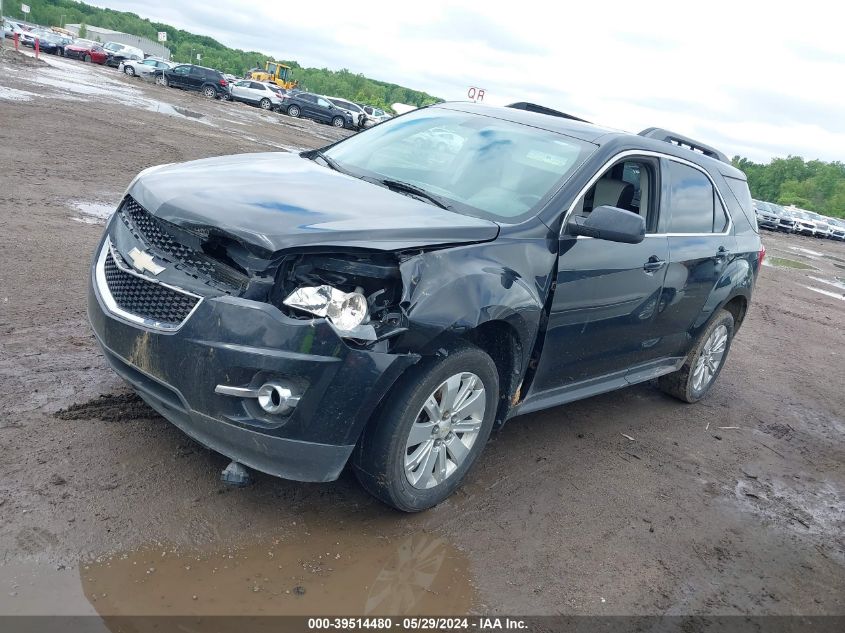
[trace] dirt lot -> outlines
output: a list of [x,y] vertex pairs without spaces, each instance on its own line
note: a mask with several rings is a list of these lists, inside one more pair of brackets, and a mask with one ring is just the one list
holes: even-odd
[[771,263],[762,273],[749,314],[713,393],[700,405],[682,405],[647,384],[514,420],[493,437],[480,463],[457,495],[431,511],[411,517],[393,512],[365,495],[348,472],[332,485],[299,484],[258,475],[251,487],[231,490],[217,481],[226,460],[195,444],[131,395],[96,349],[85,315],[87,266],[102,227],[98,215],[113,207],[135,173],[151,165],[223,154],[320,146],[344,134],[329,127],[146,84],[108,69],[61,60],[36,66],[0,57],[0,411],[0,613],[433,613],[604,614],[845,614],[845,449],[845,299],[845,244],[765,233]]

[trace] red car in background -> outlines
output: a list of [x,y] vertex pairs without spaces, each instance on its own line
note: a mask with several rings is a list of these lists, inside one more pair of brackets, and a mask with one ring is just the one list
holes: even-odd
[[104,48],[99,43],[87,40],[82,40],[78,39],[65,47],[65,55],[66,57],[79,59],[83,61],[104,64],[107,58],[107,54]]

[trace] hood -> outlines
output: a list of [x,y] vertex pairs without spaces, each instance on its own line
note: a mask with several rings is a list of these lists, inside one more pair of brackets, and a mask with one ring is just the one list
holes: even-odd
[[211,227],[244,243],[270,253],[303,246],[342,246],[384,250],[395,250],[445,244],[491,241],[498,235],[499,227],[494,222],[447,211],[428,203],[340,173],[291,152],[235,155],[164,166],[141,174],[130,186],[128,193],[150,213],[164,220],[187,228]]

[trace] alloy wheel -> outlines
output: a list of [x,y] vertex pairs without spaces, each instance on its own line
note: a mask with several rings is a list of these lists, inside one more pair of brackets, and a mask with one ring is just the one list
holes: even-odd
[[429,395],[410,429],[405,448],[404,469],[407,480],[414,488],[425,489],[439,485],[454,474],[468,456],[481,430],[486,407],[486,390],[480,378],[473,373],[463,372],[452,376],[443,382]]
[[723,362],[728,340],[728,331],[726,325],[720,325],[715,328],[706,341],[693,370],[692,381],[692,387],[697,392],[703,391],[712,381]]

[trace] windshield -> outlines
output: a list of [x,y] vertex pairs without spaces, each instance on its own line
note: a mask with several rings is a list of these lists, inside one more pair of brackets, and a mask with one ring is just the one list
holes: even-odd
[[439,108],[426,108],[388,121],[341,142],[325,152],[340,168],[356,176],[400,181],[411,184],[441,198],[457,212],[501,221],[516,222],[526,218],[545,196],[554,192],[596,147],[592,144],[554,132],[485,116]]

